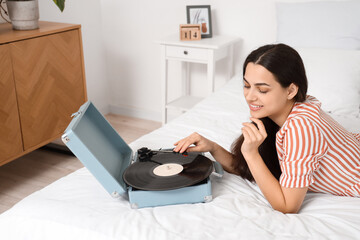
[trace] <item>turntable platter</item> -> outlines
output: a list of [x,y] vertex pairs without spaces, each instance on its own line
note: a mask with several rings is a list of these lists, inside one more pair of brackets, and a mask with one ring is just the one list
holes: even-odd
[[[213,170],[212,161],[206,157],[199,154],[186,156],[176,153],[163,153],[160,155],[156,155],[156,161],[135,162],[126,169],[123,175],[124,181],[129,185],[137,189],[157,191],[162,190],[170,190],[190,186],[205,180],[210,175]],[[181,157],[188,159],[181,161],[174,160],[175,154],[177,158]],[[192,156],[192,160],[188,158]]]

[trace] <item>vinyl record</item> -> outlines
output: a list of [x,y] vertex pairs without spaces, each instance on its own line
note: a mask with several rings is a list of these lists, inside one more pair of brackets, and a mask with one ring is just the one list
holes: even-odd
[[187,156],[177,153],[160,153],[152,157],[150,161],[140,162],[135,162],[126,169],[123,176],[124,181],[129,185],[137,189],[157,191],[162,190],[170,190],[190,186],[200,182],[207,178],[211,173],[213,169],[212,161],[206,157],[202,155],[192,153]]

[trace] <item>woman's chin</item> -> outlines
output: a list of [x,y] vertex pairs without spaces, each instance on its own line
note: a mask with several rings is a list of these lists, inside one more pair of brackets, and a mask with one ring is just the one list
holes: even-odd
[[259,113],[261,112],[251,111],[250,112],[251,117],[259,119],[262,118],[266,117],[266,115],[264,114]]

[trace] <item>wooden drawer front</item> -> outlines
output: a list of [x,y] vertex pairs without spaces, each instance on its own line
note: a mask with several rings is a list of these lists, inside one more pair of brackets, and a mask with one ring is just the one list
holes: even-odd
[[23,152],[20,125],[19,120],[17,103],[14,83],[9,46],[7,45],[0,45],[0,112],[0,164],[7,159],[15,156]]
[[170,46],[166,46],[166,56],[168,57],[185,59],[192,60],[208,61],[208,50],[206,49],[202,49],[187,47]]
[[17,42],[11,44],[15,81],[17,92],[20,117],[21,122],[24,146],[25,150],[35,146],[59,135],[64,131],[71,119],[70,115],[78,110],[79,106],[85,102],[84,80],[82,68],[81,46],[78,29],[69,31]]

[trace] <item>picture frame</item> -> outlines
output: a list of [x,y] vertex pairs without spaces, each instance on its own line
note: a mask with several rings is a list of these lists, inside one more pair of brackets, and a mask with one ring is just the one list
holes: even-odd
[[187,23],[190,24],[201,24],[201,38],[211,38],[212,36],[211,12],[211,6],[209,5],[188,5],[187,7],[186,5],[187,15]]

